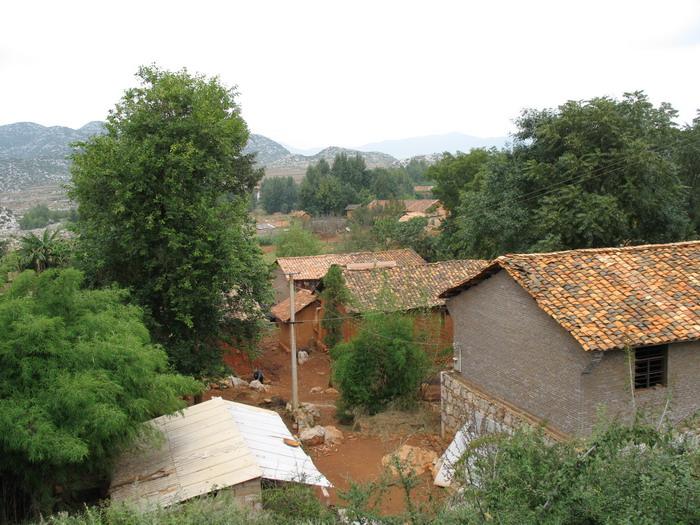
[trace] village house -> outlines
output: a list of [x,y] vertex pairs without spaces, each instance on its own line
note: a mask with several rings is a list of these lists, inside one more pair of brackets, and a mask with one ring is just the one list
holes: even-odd
[[503,256],[442,294],[454,323],[454,370],[442,373],[442,432],[451,435],[475,420],[481,427],[473,431],[510,428],[519,423],[544,424],[553,437],[590,434],[602,409],[607,416],[630,420],[637,408],[656,421],[663,417],[674,424],[687,419],[700,409],[700,241],[680,243]]
[[[467,276],[476,274],[487,265],[487,261],[475,260],[453,260],[409,266],[398,266],[383,268],[365,264],[349,265],[342,271],[351,300],[339,309],[344,317],[342,332],[344,341],[348,341],[356,334],[361,322],[361,314],[374,311],[399,311],[414,314],[415,333],[427,336],[426,348],[434,359],[445,349],[451,347],[453,334],[452,321],[445,307],[445,302],[438,294],[460,282]],[[296,335],[298,348],[324,348],[323,340],[325,333],[321,324],[324,314],[323,301],[313,293],[306,290],[300,290],[296,295]],[[273,307],[273,314],[278,323],[280,346],[287,351],[290,339],[289,299]]]
[[331,487],[330,482],[320,473],[276,412],[244,404],[224,400],[219,397],[191,406],[176,414],[153,419],[149,423],[161,436],[160,441],[148,441],[125,452],[116,464],[109,492],[112,501],[127,502],[143,510],[169,506],[196,497],[219,491],[228,491],[241,506],[256,507],[260,505],[263,479],[279,483],[297,482],[324,488]]
[[335,264],[344,267],[351,265],[367,265],[381,267],[408,266],[426,264],[425,260],[412,249],[397,249],[393,250],[370,252],[359,252],[340,254],[326,254],[314,256],[282,257],[277,258],[273,278],[273,285],[278,303],[289,296],[289,284],[286,276],[292,273],[296,289],[315,291],[330,267]]
[[[295,294],[295,323],[296,329],[295,336],[298,349],[305,350],[314,346],[319,336],[319,313],[321,304],[315,293],[304,289],[299,289]],[[270,309],[273,319],[277,323],[279,330],[278,336],[280,347],[287,352],[291,352],[291,332],[292,326],[291,322],[290,298],[288,297]]]
[[405,222],[415,218],[428,218],[428,229],[434,230],[442,223],[447,216],[447,212],[440,201],[436,199],[409,199],[405,200],[373,200],[366,206],[370,209],[389,208],[396,206],[403,212],[398,222]]

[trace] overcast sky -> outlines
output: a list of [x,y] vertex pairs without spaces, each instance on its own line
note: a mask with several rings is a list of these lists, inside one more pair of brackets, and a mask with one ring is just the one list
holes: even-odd
[[505,135],[513,130],[512,121],[524,107],[553,107],[569,99],[584,99],[599,95],[619,96],[626,91],[645,89],[654,102],[669,101],[680,111],[680,122],[691,121],[700,105],[700,1],[486,1],[305,1],[301,0],[267,1],[64,1],[4,1],[0,13],[0,124],[21,121],[78,127],[91,120],[102,120],[126,87],[134,85],[137,66],[154,62],[165,68],[180,68],[220,76],[225,83],[238,86],[243,113],[252,131],[298,147],[335,145],[355,146],[374,141],[457,131],[483,137]]

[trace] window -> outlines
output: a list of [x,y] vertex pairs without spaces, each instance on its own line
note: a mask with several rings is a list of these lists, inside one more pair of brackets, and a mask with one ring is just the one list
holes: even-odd
[[667,345],[660,345],[635,349],[635,389],[647,388],[659,385],[666,386],[667,372],[667,357],[668,349]]

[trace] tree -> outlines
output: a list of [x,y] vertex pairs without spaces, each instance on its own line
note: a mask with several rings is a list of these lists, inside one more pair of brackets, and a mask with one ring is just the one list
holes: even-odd
[[276,253],[277,257],[305,256],[318,255],[321,251],[321,243],[317,237],[310,231],[305,229],[296,221],[292,221],[288,230],[277,235],[275,239]]
[[68,253],[69,249],[66,241],[60,238],[60,230],[55,230],[51,231],[46,228],[39,237],[33,233],[23,236],[20,240],[19,254],[22,262],[25,267],[35,269],[39,274],[48,268],[60,266],[65,263],[68,258]]
[[201,386],[193,380],[170,373],[166,354],[151,342],[139,308],[125,304],[127,293],[120,289],[86,290],[81,288],[83,275],[75,269],[51,270],[38,274],[30,270],[20,274],[0,297],[0,468],[0,521],[53,510],[59,499],[70,502],[75,492],[103,484],[113,458],[141,432],[143,421],[182,408],[181,396],[197,392]]
[[284,213],[288,213],[296,208],[298,197],[297,184],[290,175],[289,177],[273,177],[264,179],[261,186],[261,203],[264,210],[268,213],[274,213],[279,212]]
[[642,92],[627,94],[620,100],[603,97],[585,101],[570,101],[553,110],[526,110],[517,121],[518,129],[512,150],[499,153],[483,153],[478,163],[466,157],[447,157],[430,171],[437,184],[434,191],[452,213],[444,228],[443,240],[455,256],[489,258],[510,251],[544,251],[685,240],[694,233],[689,214],[689,189],[680,176],[676,155],[680,132],[673,121],[676,113],[667,103],[654,107]]
[[435,182],[432,192],[435,197],[441,201],[446,210],[453,213],[459,204],[460,192],[472,189],[489,160],[499,154],[494,150],[474,149],[467,153],[459,153],[455,155],[446,152],[440,161],[427,168],[425,176]]
[[677,155],[680,171],[681,180],[687,189],[689,195],[688,210],[696,235],[700,234],[700,111],[691,125],[684,128],[681,134]]
[[[91,284],[96,285],[115,282],[129,289],[137,302],[145,308],[152,334],[167,350],[179,371],[201,375],[221,366],[219,339],[224,336],[222,319],[233,316],[255,327],[261,315],[259,305],[270,301],[268,270],[262,259],[247,212],[248,196],[262,174],[253,169],[253,157],[242,153],[249,134],[235,101],[236,91],[223,86],[218,79],[189,74],[186,70],[170,73],[153,66],[139,69],[140,86],[127,90],[106,121],[106,132],[80,144],[72,165],[73,185],[69,195],[78,203],[79,257]],[[234,296],[240,311],[232,312],[225,298]]]
[[415,401],[428,367],[427,357],[414,337],[412,319],[398,313],[373,313],[364,315],[357,335],[349,342],[336,345],[331,351],[334,384],[338,386],[341,394],[340,412],[355,408],[365,410],[372,414],[384,409],[390,402],[397,402],[406,405]]
[[391,170],[384,168],[376,168],[370,172],[371,176],[371,180],[370,191],[376,199],[388,200],[406,198],[411,198],[413,194],[413,185],[407,174],[402,170]]
[[340,266],[336,265],[332,265],[322,280],[323,290],[321,294],[321,298],[323,302],[324,312],[321,323],[322,327],[325,331],[324,340],[324,344],[329,348],[333,348],[343,340],[342,330],[344,322],[341,308],[347,305],[350,298]]

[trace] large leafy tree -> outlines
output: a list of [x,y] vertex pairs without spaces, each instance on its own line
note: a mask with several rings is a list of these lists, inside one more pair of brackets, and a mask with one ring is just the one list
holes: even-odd
[[264,179],[261,185],[261,203],[264,210],[268,213],[274,213],[279,212],[284,213],[288,213],[296,208],[297,200],[298,186],[292,177],[273,177]]
[[80,151],[74,156],[72,197],[79,203],[79,243],[81,260],[92,283],[117,283],[128,288],[146,311],[153,336],[165,346],[180,371],[200,374],[220,364],[218,341],[222,335],[223,319],[257,322],[261,314],[257,304],[268,299],[268,273],[255,242],[246,211],[247,197],[262,174],[253,169],[253,158],[242,153],[249,134],[235,100],[236,92],[222,85],[218,79],[191,74],[186,71],[170,72],[153,67],[143,67],[137,73],[142,85],[127,90],[108,118],[105,133],[80,144]]
[[194,380],[171,374],[165,352],[152,344],[140,308],[125,304],[126,292],[117,289],[87,290],[81,288],[82,274],[74,269],[50,269],[40,274],[30,271],[20,274],[0,297],[0,521],[22,518],[25,514],[52,511],[57,503],[71,501],[77,491],[100,485],[107,475],[112,459],[142,430],[141,423],[154,417],[183,407],[181,396],[197,392],[200,387]]
[[603,97],[585,101],[570,101],[554,110],[526,110],[517,121],[518,129],[512,150],[489,156],[475,168],[466,155],[459,164],[449,157],[431,171],[436,182],[435,194],[444,199],[453,212],[453,219],[447,223],[446,241],[453,246],[453,253],[464,256],[492,257],[508,251],[536,251],[619,245],[625,243],[668,242],[686,239],[694,231],[689,216],[689,187],[679,175],[679,167],[675,157],[680,131],[674,123],[676,113],[667,103],[655,107],[642,92],[627,94],[620,100]]

